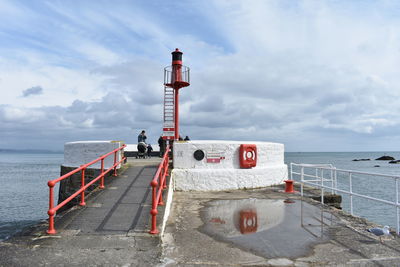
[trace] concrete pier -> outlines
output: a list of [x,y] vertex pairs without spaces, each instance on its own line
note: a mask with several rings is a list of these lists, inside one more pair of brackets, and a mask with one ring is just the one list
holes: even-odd
[[[91,198],[87,199],[87,206],[74,208],[56,221],[57,234],[52,236],[45,234],[47,223],[42,224],[29,231],[0,243],[0,266],[399,266],[400,258],[400,239],[393,235],[380,243],[379,238],[366,231],[372,224],[363,219],[350,216],[339,210],[321,205],[312,199],[312,191],[306,192],[307,197],[303,199],[297,194],[283,194],[283,186],[273,186],[262,189],[236,190],[217,192],[175,192],[170,215],[163,236],[148,235],[150,200],[149,184],[161,159],[152,157],[151,159],[128,159],[130,167],[117,177],[107,179],[106,189],[95,191]],[[162,224],[160,215],[157,224]]]
[[128,160],[130,167],[117,177],[110,177],[106,179],[106,189],[95,191],[92,196],[87,199],[87,205],[83,207],[77,206],[56,220],[57,235],[49,235],[45,234],[47,223],[38,226],[32,231],[0,243],[0,266],[154,266],[159,260],[160,254],[159,239],[148,234],[151,202],[150,182],[153,178],[159,163],[159,157],[145,160]]

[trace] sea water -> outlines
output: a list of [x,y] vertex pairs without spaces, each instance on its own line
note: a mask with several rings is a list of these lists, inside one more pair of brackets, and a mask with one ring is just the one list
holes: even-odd
[[[63,154],[49,153],[42,153],[0,152],[0,240],[7,238],[27,226],[32,225],[48,218],[47,214],[49,193],[47,182],[60,176],[60,166],[63,162]],[[396,175],[400,175],[400,164],[390,164],[386,161],[379,161],[373,160],[386,154],[400,160],[400,152],[298,152],[287,152],[285,156],[285,163],[309,163],[317,164],[326,163],[333,164],[336,168]],[[355,215],[365,217],[374,222],[384,225],[396,226],[396,210],[391,206],[354,197],[353,202]],[[353,190],[359,193],[370,194],[374,196],[393,201],[395,200],[394,189],[394,180],[375,177],[358,177],[353,177],[355,186]],[[338,184],[344,188],[348,187],[346,176],[338,176]],[[350,211],[349,196],[343,195],[343,209]],[[58,187],[55,187],[55,203],[57,203]],[[369,161],[351,161],[354,159],[372,159]],[[373,167],[377,165],[381,167]]]
[[[35,224],[47,218],[47,214],[49,197],[49,190],[46,181],[58,178],[60,174],[60,166],[63,161],[63,154],[51,153],[33,153],[11,152],[0,152],[0,240],[3,240],[19,231],[25,227]],[[58,191],[58,187],[55,187],[55,203],[57,203]]]

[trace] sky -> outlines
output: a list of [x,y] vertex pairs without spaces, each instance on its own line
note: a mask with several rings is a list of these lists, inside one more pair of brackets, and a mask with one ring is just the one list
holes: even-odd
[[163,111],[163,68],[171,64],[171,52],[177,48],[183,51],[183,64],[191,68],[191,86],[180,89],[180,134],[192,139],[215,140],[265,141],[284,143],[286,151],[399,151],[400,141],[400,1],[347,0],[303,1],[282,0],[252,1],[239,0],[169,1],[76,1],[35,1],[0,0],[0,148],[62,150],[65,142],[89,140],[122,140],[128,143],[136,143],[139,132],[145,128],[151,144],[156,142],[162,131]]

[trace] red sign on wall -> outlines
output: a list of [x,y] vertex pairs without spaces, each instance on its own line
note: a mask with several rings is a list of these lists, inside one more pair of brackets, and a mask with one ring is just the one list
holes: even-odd
[[221,160],[225,159],[225,156],[223,152],[207,152],[207,163],[220,163],[221,161]]

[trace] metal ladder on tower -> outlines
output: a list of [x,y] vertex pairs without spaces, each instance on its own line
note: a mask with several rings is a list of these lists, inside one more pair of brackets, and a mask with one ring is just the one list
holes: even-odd
[[170,87],[165,86],[164,89],[164,122],[163,126],[164,136],[168,135],[168,139],[173,139],[174,135],[174,109],[175,105],[174,100],[174,89]]

